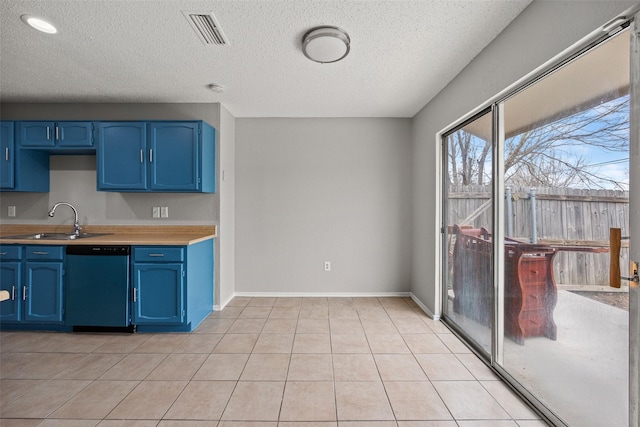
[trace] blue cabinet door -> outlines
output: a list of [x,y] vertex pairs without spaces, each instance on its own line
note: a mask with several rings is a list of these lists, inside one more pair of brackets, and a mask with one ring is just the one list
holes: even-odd
[[24,296],[24,306],[23,321],[27,322],[44,323],[61,323],[63,318],[63,266],[62,262],[31,262],[27,261],[25,264],[25,282],[26,290],[23,290]]
[[134,324],[175,325],[183,323],[185,318],[184,297],[184,265],[180,263],[133,263],[134,285],[134,305]]
[[93,122],[58,122],[56,125],[55,131],[58,147],[91,147],[94,145],[93,130]]
[[48,148],[83,147],[87,148],[93,146],[93,122],[61,122],[39,121],[21,121],[17,123],[18,146],[26,148]]
[[104,122],[98,124],[97,169],[97,190],[116,191],[141,190],[147,189],[146,136],[146,122]]
[[28,122],[17,122],[18,141],[20,147],[54,147],[56,142],[55,137],[55,123],[47,121],[30,121]]
[[16,322],[20,320],[21,294],[21,262],[17,261],[5,262],[0,262],[0,290],[5,290],[9,292],[9,299],[4,301],[0,302],[0,322]]
[[14,167],[15,169],[15,155],[14,132],[14,122],[4,121],[0,123],[0,175],[0,188],[5,189],[10,189],[14,188],[15,182]]
[[200,157],[200,124],[196,122],[163,122],[159,123],[151,123],[149,129],[149,144],[150,150],[149,154],[151,182],[150,189],[154,191],[196,191],[200,189],[200,175],[199,171]]

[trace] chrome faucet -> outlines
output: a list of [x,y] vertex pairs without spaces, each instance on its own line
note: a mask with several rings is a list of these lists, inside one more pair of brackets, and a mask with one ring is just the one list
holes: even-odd
[[49,218],[50,217],[54,217],[55,211],[57,207],[61,205],[65,205],[69,207],[73,210],[75,216],[74,223],[74,233],[75,237],[80,235],[80,230],[83,228],[79,225],[78,214],[78,213],[75,207],[69,203],[65,202],[58,202],[52,207],[48,213]]

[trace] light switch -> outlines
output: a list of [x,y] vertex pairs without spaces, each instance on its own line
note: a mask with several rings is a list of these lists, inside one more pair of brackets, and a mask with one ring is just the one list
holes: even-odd
[[16,206],[8,206],[8,216],[11,217],[15,217],[16,215]]
[[153,207],[152,212],[152,217],[155,218],[160,218],[160,207]]
[[162,207],[160,208],[161,212],[161,218],[168,218],[169,216],[168,211],[168,207]]

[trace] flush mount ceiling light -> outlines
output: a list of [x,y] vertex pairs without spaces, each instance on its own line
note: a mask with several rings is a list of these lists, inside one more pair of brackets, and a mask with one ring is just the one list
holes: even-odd
[[321,26],[310,29],[303,37],[302,42],[302,48],[303,52],[307,58],[313,61],[321,63],[329,63],[336,62],[346,57],[350,50],[350,39],[348,34],[343,30],[337,27],[329,26]]
[[29,15],[22,15],[21,18],[23,22],[35,29],[48,34],[57,34],[57,29],[52,24],[41,18],[35,16]]

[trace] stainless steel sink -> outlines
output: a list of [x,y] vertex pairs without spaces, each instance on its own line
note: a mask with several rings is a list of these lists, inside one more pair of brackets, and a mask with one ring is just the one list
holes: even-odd
[[35,234],[31,234],[11,236],[6,236],[2,238],[9,239],[39,240],[72,240],[88,238],[107,235],[111,233],[81,233],[78,235],[71,233],[37,233]]

